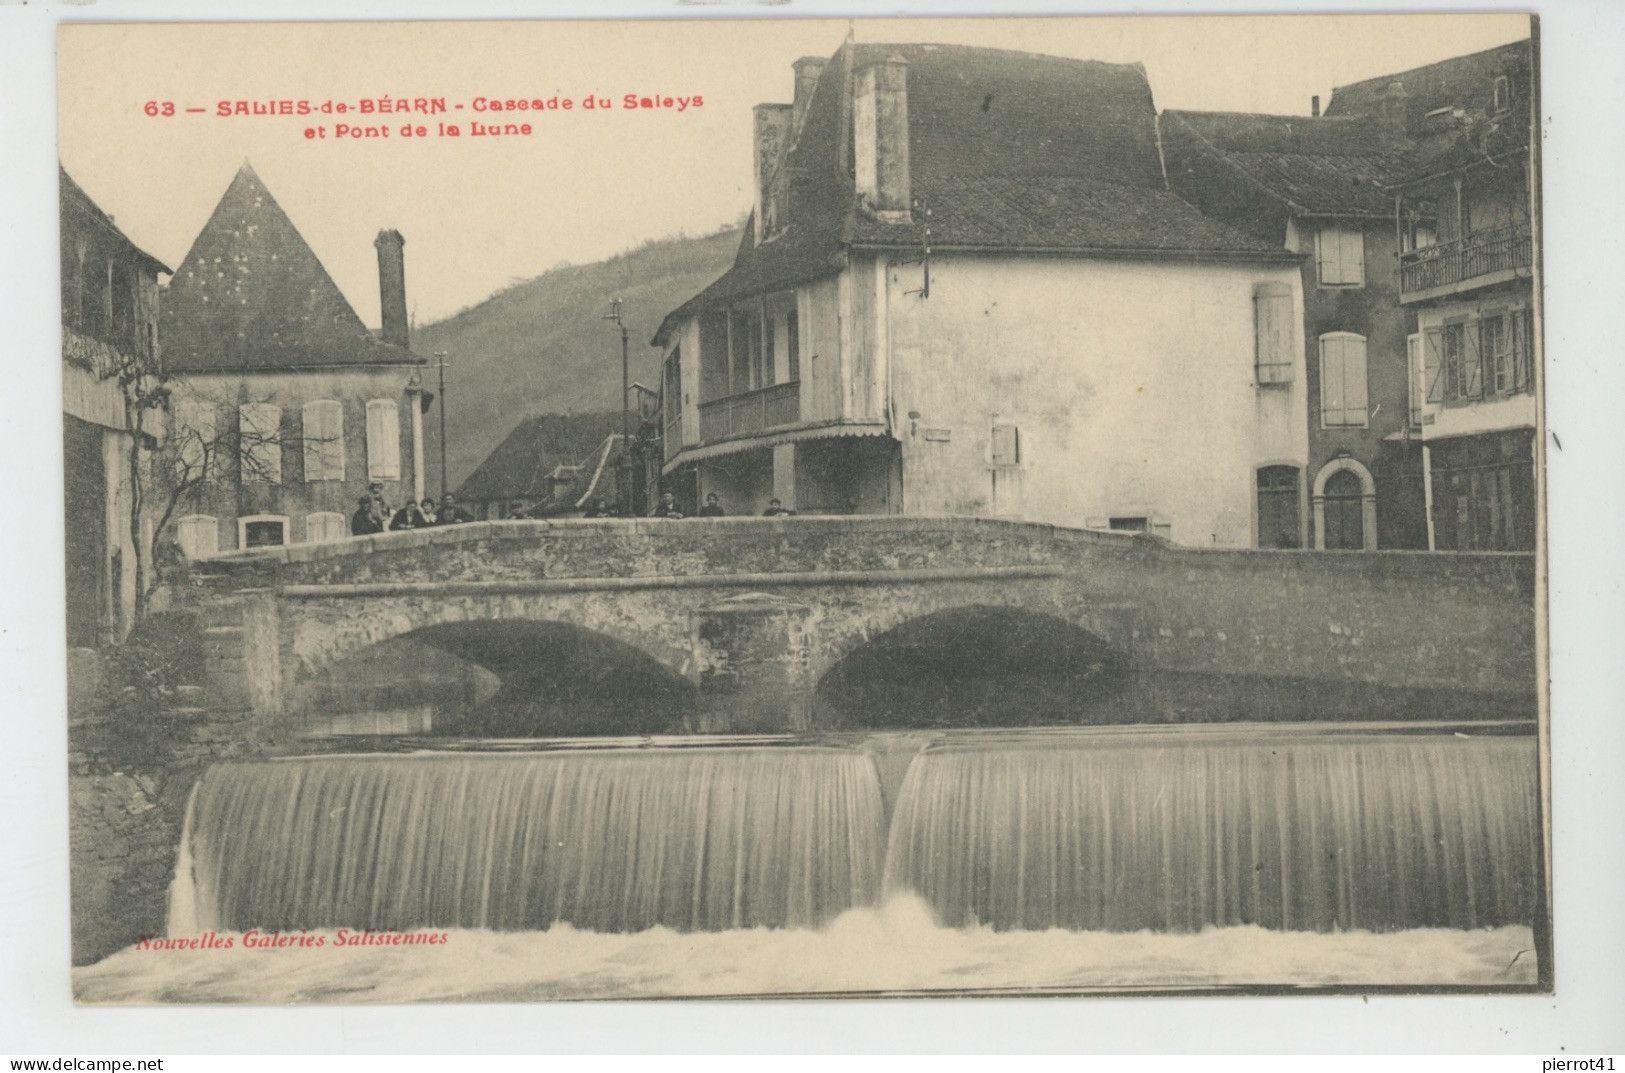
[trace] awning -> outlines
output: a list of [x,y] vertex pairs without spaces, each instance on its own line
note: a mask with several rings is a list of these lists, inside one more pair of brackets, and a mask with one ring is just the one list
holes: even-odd
[[846,437],[883,437],[888,435],[885,423],[879,420],[840,420],[811,426],[801,426],[766,432],[685,448],[678,455],[663,466],[661,475],[666,475],[681,465],[744,451],[766,449],[779,445],[811,440]]

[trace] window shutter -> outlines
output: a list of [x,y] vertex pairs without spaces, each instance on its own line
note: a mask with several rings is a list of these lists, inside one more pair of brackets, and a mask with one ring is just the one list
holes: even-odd
[[306,543],[325,543],[341,539],[348,535],[348,524],[344,515],[336,512],[320,512],[307,515],[305,522]]
[[1363,231],[1357,230],[1340,231],[1341,241],[1341,283],[1363,285],[1365,279],[1363,237]]
[[1321,355],[1321,385],[1322,423],[1326,426],[1341,426],[1344,407],[1343,389],[1344,385],[1342,339],[1337,337],[1322,337],[1320,341]]
[[1366,428],[1368,420],[1366,340],[1356,336],[1343,339],[1344,408],[1343,425]]
[[184,481],[208,480],[208,454],[216,441],[215,408],[211,403],[195,400],[185,400],[177,406],[175,426],[179,445],[177,456],[177,479]]
[[1254,287],[1256,379],[1258,383],[1289,383],[1293,378],[1293,316],[1291,288],[1285,284],[1265,283]]
[[1513,336],[1511,344],[1513,353],[1514,375],[1514,391],[1531,391],[1533,382],[1533,350],[1532,315],[1529,309],[1518,310],[1510,319]]
[[242,462],[241,482],[245,482],[280,484],[282,479],[282,460],[280,436],[280,407],[267,403],[250,403],[240,406],[239,413],[240,455]]
[[218,521],[214,516],[193,515],[181,518],[177,524],[177,542],[188,558],[193,559],[218,553]]
[[1329,227],[1317,230],[1317,266],[1319,282],[1323,285],[1362,285],[1364,281],[1363,231]]
[[1463,397],[1473,399],[1480,398],[1483,394],[1483,360],[1479,339],[1478,324],[1470,326],[1462,325],[1461,332],[1463,350],[1462,359],[1461,392]]
[[1425,387],[1425,400],[1429,405],[1442,403],[1444,396],[1443,370],[1444,372],[1442,333],[1440,329],[1430,329],[1425,334],[1425,344],[1423,356],[1423,380]]
[[400,441],[398,409],[394,401],[387,399],[373,399],[367,403],[367,444],[369,480],[400,480]]
[[1407,336],[1407,385],[1409,424],[1413,427],[1422,426],[1424,400],[1426,396],[1426,386],[1423,351],[1423,337],[1418,333]]
[[343,412],[341,404],[335,400],[314,400],[302,408],[302,422],[305,474],[305,481],[344,480]]

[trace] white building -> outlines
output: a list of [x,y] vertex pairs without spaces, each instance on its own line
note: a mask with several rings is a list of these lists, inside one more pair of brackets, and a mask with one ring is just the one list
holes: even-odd
[[[801,512],[1000,515],[1066,525],[1151,531],[1187,545],[1254,547],[1264,498],[1288,496],[1304,517],[1307,448],[1299,255],[1210,219],[1168,191],[1159,156],[1153,100],[1143,68],[959,46],[847,44],[831,60],[798,60],[794,104],[757,106],[756,209],[732,270],[666,318],[654,341],[664,349],[664,476],[688,507],[715,491],[729,513],[759,513],[772,497]],[[1295,472],[1295,488],[1274,480],[1260,493],[1259,472]]]

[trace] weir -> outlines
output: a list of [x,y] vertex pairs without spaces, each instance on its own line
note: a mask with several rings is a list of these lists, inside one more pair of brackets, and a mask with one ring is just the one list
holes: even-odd
[[193,794],[172,904],[171,934],[205,930],[446,927],[539,931],[559,922],[601,932],[816,927],[844,911],[903,891],[920,895],[944,925],[1019,930],[1191,931],[1231,923],[1301,931],[1479,928],[1535,920],[1539,845],[1533,735],[1460,725],[1399,733],[1391,727],[1228,726],[866,736],[862,738],[620,748],[514,743],[508,751],[310,757],[211,767]]

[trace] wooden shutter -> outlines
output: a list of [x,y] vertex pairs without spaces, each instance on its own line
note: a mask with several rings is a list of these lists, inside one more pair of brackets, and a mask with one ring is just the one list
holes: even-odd
[[178,403],[176,413],[175,430],[178,441],[177,462],[177,479],[184,481],[205,480],[209,478],[208,467],[209,455],[217,440],[215,407],[212,403],[191,399]]
[[1329,427],[1341,425],[1345,402],[1343,394],[1344,384],[1342,338],[1334,336],[1323,336],[1320,341],[1321,361],[1320,367],[1322,424]]
[[374,399],[367,402],[367,445],[369,481],[400,480],[400,439],[398,407],[393,399]]
[[181,518],[177,524],[177,542],[188,558],[195,559],[200,557],[217,553],[219,549],[218,521],[214,516],[200,515],[192,515]]
[[1478,324],[1469,326],[1464,324],[1460,328],[1462,351],[1461,396],[1474,400],[1484,395],[1484,364],[1479,341]]
[[239,408],[240,457],[242,466],[241,481],[280,484],[282,479],[282,459],[280,429],[281,410],[278,406],[268,403],[248,403]]
[[1442,334],[1442,330],[1436,328],[1425,331],[1425,344],[1423,354],[1423,381],[1425,389],[1424,399],[1429,404],[1441,404],[1444,399],[1444,368]]
[[1329,227],[1317,230],[1317,266],[1319,282],[1323,285],[1360,285],[1364,283],[1363,231]]
[[344,515],[336,512],[319,512],[305,516],[305,538],[307,543],[325,543],[341,539],[348,535],[348,522]]
[[1366,345],[1364,338],[1350,333],[1330,333],[1321,337],[1321,386],[1323,425],[1327,427],[1363,427],[1367,424]]
[[1366,427],[1368,423],[1367,369],[1366,339],[1358,336],[1350,336],[1343,339],[1344,411],[1344,424],[1348,426]]
[[1365,280],[1363,232],[1357,229],[1340,231],[1340,240],[1341,283],[1363,285]]
[[315,400],[302,407],[303,449],[306,481],[344,480],[343,418],[342,407],[337,400]]
[[1292,291],[1288,285],[1276,283],[1260,283],[1254,287],[1256,380],[1259,384],[1288,383],[1293,379],[1293,312]]
[[1427,391],[1425,375],[1424,342],[1422,335],[1418,333],[1407,336],[1407,370],[1408,422],[1413,427],[1420,427],[1423,422],[1423,409]]

